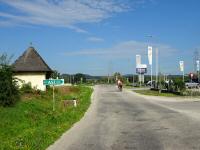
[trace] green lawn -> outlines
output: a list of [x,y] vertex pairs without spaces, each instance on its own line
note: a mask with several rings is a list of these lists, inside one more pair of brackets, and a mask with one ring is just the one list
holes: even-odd
[[159,91],[147,90],[134,90],[134,92],[145,95],[156,96],[160,96],[171,97],[175,97],[180,96],[172,93],[159,93]]
[[[31,94],[24,96],[22,100],[12,107],[5,107],[7,108],[0,107],[0,150],[11,150],[15,149],[26,150],[41,150],[45,149],[57,139],[76,122],[82,117],[88,108],[90,104],[90,98],[92,93],[92,89],[87,87],[79,86],[78,87],[62,88],[56,89],[56,95],[55,93],[56,103],[56,110],[54,113],[52,110],[52,90],[48,90],[48,92],[39,94]],[[77,108],[71,107],[63,108],[60,101],[64,99],[70,99],[75,97],[79,100]]]

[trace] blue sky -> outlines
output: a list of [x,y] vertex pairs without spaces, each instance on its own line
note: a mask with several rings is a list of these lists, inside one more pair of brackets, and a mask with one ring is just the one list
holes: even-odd
[[[200,0],[0,0],[0,53],[6,52],[10,55],[14,54],[14,60],[18,57],[29,47],[31,42],[50,67],[62,73],[75,73],[80,72],[95,75],[106,75],[112,72],[120,72],[123,74],[135,73],[135,54],[142,54],[142,63],[148,63],[147,54],[147,46],[152,44],[155,55],[155,48],[159,48],[159,67],[161,72],[169,74],[181,74],[179,70],[179,60],[185,60],[185,72],[188,73],[194,71],[193,60],[193,56],[194,50],[200,48]],[[153,71],[155,74],[155,60],[153,63]]]

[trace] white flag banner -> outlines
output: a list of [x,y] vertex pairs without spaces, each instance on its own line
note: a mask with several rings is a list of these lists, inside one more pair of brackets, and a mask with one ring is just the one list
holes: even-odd
[[197,69],[198,72],[200,69],[200,61],[198,59],[196,62],[197,67],[196,65]]
[[141,65],[141,55],[136,55],[136,65],[137,67],[140,63]]
[[183,73],[184,69],[184,61],[181,61],[179,62],[180,66],[180,71],[182,71]]
[[148,57],[149,65],[152,65],[152,46],[148,46]]

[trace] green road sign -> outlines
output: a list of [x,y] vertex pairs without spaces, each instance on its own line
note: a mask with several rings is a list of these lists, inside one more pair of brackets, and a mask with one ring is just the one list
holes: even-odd
[[63,85],[64,83],[64,79],[45,79],[47,80],[43,80],[43,85]]

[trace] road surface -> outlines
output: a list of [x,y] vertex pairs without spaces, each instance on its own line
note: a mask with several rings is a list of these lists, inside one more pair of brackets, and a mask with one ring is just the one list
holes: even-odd
[[115,86],[101,85],[97,85],[95,89],[91,106],[85,115],[84,118],[68,131],[58,140],[47,149],[50,150],[194,150],[192,149],[200,150],[200,102],[194,101],[187,102],[183,101],[178,102],[174,101],[158,100],[150,99],[140,96],[130,91],[119,92]]

